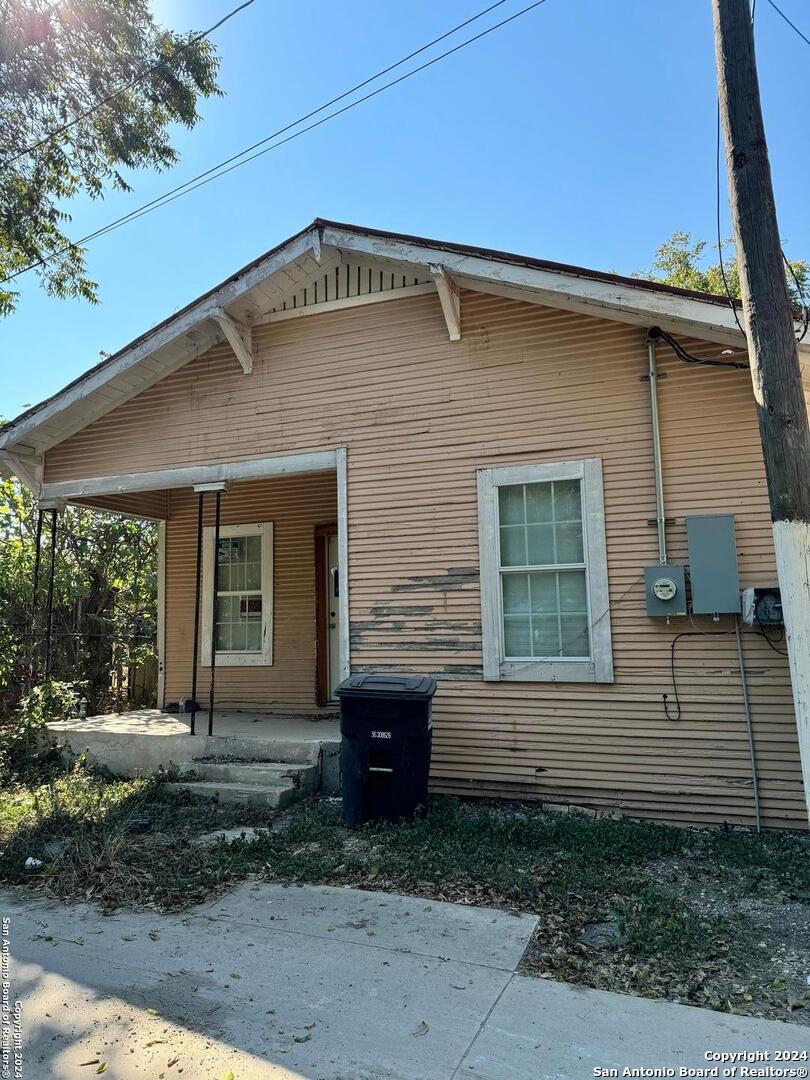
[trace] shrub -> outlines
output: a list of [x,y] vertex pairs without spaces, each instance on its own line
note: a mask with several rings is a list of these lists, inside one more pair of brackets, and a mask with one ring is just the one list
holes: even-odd
[[28,758],[40,748],[42,733],[46,723],[67,719],[77,714],[81,695],[85,687],[85,683],[49,680],[24,695],[12,720],[4,727],[2,743],[0,747],[0,771],[13,772]]

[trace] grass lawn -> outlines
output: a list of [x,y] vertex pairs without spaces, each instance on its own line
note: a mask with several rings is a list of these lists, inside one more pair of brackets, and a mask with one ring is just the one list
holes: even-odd
[[[427,816],[413,824],[369,826],[352,832],[341,826],[339,801],[306,800],[283,812],[215,804],[171,793],[156,780],[115,780],[78,767],[20,778],[0,793],[0,880],[68,900],[92,901],[108,912],[127,905],[174,911],[212,897],[245,878],[293,882],[342,884],[538,914],[540,926],[522,964],[525,973],[590,986],[810,1024],[810,843],[805,836],[772,833],[761,838],[741,830],[694,831],[651,824],[545,813],[530,805],[436,797]],[[201,834],[235,827],[261,830],[255,838],[195,844]],[[42,870],[27,874],[22,866],[29,855],[43,860]]]

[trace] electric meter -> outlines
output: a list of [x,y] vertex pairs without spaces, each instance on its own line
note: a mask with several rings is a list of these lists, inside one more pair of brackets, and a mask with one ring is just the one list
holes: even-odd
[[680,564],[663,563],[646,567],[644,572],[647,616],[671,618],[669,617],[686,615],[686,588],[684,567]]
[[661,577],[654,581],[652,587],[652,591],[658,600],[666,602],[673,600],[677,592],[677,585],[671,578],[665,577]]

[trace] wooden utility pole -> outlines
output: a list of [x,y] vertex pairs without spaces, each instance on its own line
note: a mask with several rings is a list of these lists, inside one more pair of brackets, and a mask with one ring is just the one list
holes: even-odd
[[755,60],[753,28],[748,0],[712,0],[719,99],[726,153],[729,191],[749,353],[770,501],[777,566],[783,609],[805,793],[810,815],[810,431],[776,215]]

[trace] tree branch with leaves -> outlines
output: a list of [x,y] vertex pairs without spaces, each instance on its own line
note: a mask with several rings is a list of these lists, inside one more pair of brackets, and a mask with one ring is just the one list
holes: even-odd
[[[106,188],[130,191],[128,171],[147,168],[163,172],[179,160],[171,141],[171,126],[179,123],[190,129],[199,121],[198,100],[221,93],[216,81],[219,62],[211,42],[195,34],[176,34],[157,25],[146,0],[0,0],[0,279],[6,279],[33,263],[45,289],[56,297],[81,297],[93,303],[98,302],[98,285],[87,274],[83,248],[72,244],[66,232],[71,217],[64,205],[80,194],[101,199]],[[18,297],[11,283],[0,284],[0,317],[13,311]]]

